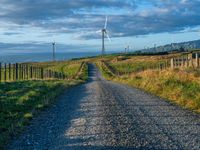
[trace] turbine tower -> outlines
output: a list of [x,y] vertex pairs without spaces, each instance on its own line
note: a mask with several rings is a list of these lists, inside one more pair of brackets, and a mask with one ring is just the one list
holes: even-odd
[[107,20],[108,20],[106,15],[106,18],[104,26],[101,30],[97,31],[97,33],[102,33],[102,57],[105,53],[105,34],[110,42],[111,40],[108,34],[107,25]]
[[56,46],[55,40],[52,44],[53,52],[53,61],[55,61],[55,44]]
[[154,44],[154,51],[157,52],[157,46],[158,45]]

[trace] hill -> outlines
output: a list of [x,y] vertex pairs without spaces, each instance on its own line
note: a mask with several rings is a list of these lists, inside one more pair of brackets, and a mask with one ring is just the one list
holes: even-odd
[[163,52],[176,51],[182,49],[186,50],[184,51],[195,49],[200,47],[200,40],[196,40],[192,41],[178,43],[174,43],[168,44],[161,46],[149,48],[143,49],[142,48],[141,52]]

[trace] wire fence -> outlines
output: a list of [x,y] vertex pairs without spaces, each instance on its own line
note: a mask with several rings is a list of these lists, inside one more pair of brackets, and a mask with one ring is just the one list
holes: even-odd
[[200,52],[192,52],[194,53],[189,53],[183,54],[180,56],[175,57],[171,58],[171,67],[172,69],[177,68],[186,68],[190,67],[192,68],[196,68],[200,67]]
[[108,62],[103,60],[101,61],[101,65],[113,75],[115,76],[126,75],[133,73],[141,72],[147,70],[155,70],[160,71],[168,69],[174,69],[194,68],[199,68],[200,66],[200,51],[196,51],[192,52],[182,53],[178,56],[174,56],[169,58],[165,60],[160,60],[154,63],[144,64],[141,61],[141,65],[138,65],[136,68],[127,70],[125,65],[123,69],[120,70],[112,66],[108,60]]
[[17,63],[13,64],[9,63],[0,63],[0,82],[18,81],[23,80],[38,80],[55,79],[66,79],[66,77],[64,73],[55,71],[50,69],[47,69],[40,67],[35,66],[31,66],[27,64],[23,64]]
[[[141,66],[136,69],[135,70],[130,72],[126,71],[119,71],[111,66],[108,62],[104,61],[101,61],[101,65],[105,68],[107,69],[105,70],[109,70],[110,73],[114,76],[118,76],[128,74],[141,72],[147,70],[155,70],[160,71],[165,70],[170,68],[170,61],[168,60],[160,62],[158,62],[153,64],[149,64],[144,66]],[[126,70],[125,68],[124,70]]]

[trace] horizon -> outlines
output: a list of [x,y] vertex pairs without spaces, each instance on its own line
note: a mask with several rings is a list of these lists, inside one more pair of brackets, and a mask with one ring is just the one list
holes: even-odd
[[96,34],[96,31],[103,28],[105,20],[105,16],[108,16],[108,30],[112,40],[111,42],[105,41],[106,52],[123,52],[125,47],[129,46],[132,51],[142,49],[145,47],[151,47],[155,44],[158,46],[173,43],[177,43],[191,41],[200,39],[200,15],[198,7],[200,4],[199,0],[190,1],[186,0],[173,0],[165,1],[161,0],[151,1],[145,0],[141,1],[135,0],[133,1],[129,0],[121,1],[119,0],[113,1],[96,0],[92,1],[88,0],[84,1],[79,0],[77,1],[70,0],[66,2],[64,1],[54,2],[47,0],[42,2],[36,1],[18,1],[4,0],[0,2],[0,11],[1,9],[0,20],[1,23],[0,28],[0,54],[17,53],[36,53],[40,52],[45,53],[52,51],[52,45],[51,44],[54,40],[57,44],[57,53],[66,52],[101,52],[101,35]]

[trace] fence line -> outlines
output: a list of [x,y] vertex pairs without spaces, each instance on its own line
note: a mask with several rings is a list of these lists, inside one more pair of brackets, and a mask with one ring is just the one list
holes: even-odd
[[21,64],[17,63],[13,64],[9,63],[4,63],[4,64],[0,62],[0,82],[16,81],[25,80],[39,80],[56,79],[66,79],[66,77],[64,73],[55,71],[50,69],[46,69],[41,67],[26,65],[28,64]]
[[184,54],[181,56],[171,58],[170,65],[171,63],[171,67],[172,69],[177,68],[185,68],[189,67],[196,68],[200,67],[199,57],[200,53],[200,52],[197,51],[197,52],[190,53]]
[[[177,56],[170,59],[170,57],[168,60],[159,62],[158,63],[145,66],[139,68],[135,71],[134,72],[139,72],[147,70],[156,70],[161,71],[167,69],[182,68],[186,68],[190,67],[195,68],[199,68],[200,66],[200,51],[194,51],[196,52],[186,53],[182,54],[181,56]],[[102,61],[103,66],[107,68],[113,74],[118,76],[126,74],[131,74],[132,72],[120,72],[109,65],[109,63]]]
[[76,79],[77,79],[80,74],[83,70],[83,69],[86,64],[87,63],[83,61],[80,66],[76,74],[71,78]]
[[139,68],[135,71],[131,72],[120,72],[112,67],[108,62],[102,60],[101,63],[102,66],[108,70],[109,70],[110,73],[114,76],[118,76],[128,74],[130,74],[134,72],[141,72],[147,70],[155,70],[160,71],[165,70],[170,68],[170,62],[168,60],[161,62],[155,63],[157,64],[153,64],[146,66],[142,66],[144,67]]

